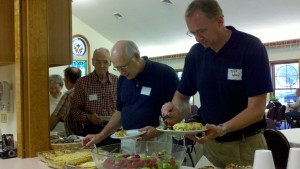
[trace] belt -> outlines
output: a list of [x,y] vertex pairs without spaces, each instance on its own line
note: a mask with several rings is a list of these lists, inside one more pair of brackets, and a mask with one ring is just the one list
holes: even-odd
[[235,135],[227,137],[226,138],[226,134],[224,137],[218,137],[214,139],[218,142],[227,142],[238,141],[244,139],[244,138],[252,136],[258,134],[262,132],[261,128],[260,130],[253,131],[248,133],[246,133],[239,135]]

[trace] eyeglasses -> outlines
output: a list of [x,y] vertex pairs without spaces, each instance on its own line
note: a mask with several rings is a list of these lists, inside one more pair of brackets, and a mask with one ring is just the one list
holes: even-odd
[[188,31],[187,33],[186,31],[186,35],[189,35],[187,36],[193,37],[198,34],[202,35],[202,36],[206,34],[208,30],[208,28],[203,28],[199,29],[193,32]]
[[126,71],[126,69],[128,69],[129,64],[133,57],[134,56],[130,57],[129,61],[123,66],[115,67],[114,66],[113,70],[121,72],[122,71]]

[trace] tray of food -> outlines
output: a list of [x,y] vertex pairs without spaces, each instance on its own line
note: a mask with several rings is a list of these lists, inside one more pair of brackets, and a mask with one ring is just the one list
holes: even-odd
[[40,161],[45,162],[46,162],[46,159],[50,159],[54,157],[63,155],[64,154],[72,153],[76,150],[50,150],[52,151],[47,151],[37,152],[37,157],[38,157]]
[[89,149],[80,149],[76,150],[72,149],[73,150],[55,150],[40,152],[37,153],[38,157],[41,161],[46,162],[49,167],[57,169],[63,169],[68,166],[71,167],[90,169],[94,169],[96,168],[92,158],[91,153]]
[[52,138],[51,141],[51,149],[55,150],[64,149],[80,149],[82,147],[81,140],[82,137],[74,135],[71,135],[67,137],[62,137]]

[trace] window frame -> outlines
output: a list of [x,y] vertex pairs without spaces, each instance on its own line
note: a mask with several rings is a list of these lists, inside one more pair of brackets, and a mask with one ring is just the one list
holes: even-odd
[[[269,62],[270,66],[271,76],[272,80],[272,84],[274,89],[272,93],[270,93],[270,97],[272,97],[276,96],[276,90],[297,90],[295,89],[300,88],[300,60],[298,59],[292,59],[288,60],[283,60],[271,61]],[[296,88],[286,88],[276,89],[275,82],[276,82],[275,75],[276,71],[275,73],[275,65],[282,64],[290,64],[293,63],[298,63],[298,82],[299,86]]]

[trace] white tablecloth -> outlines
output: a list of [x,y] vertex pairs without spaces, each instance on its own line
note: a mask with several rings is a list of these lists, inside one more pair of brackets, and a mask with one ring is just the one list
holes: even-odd
[[300,147],[300,128],[291,128],[293,129],[278,130],[286,137],[290,144],[290,147]]

